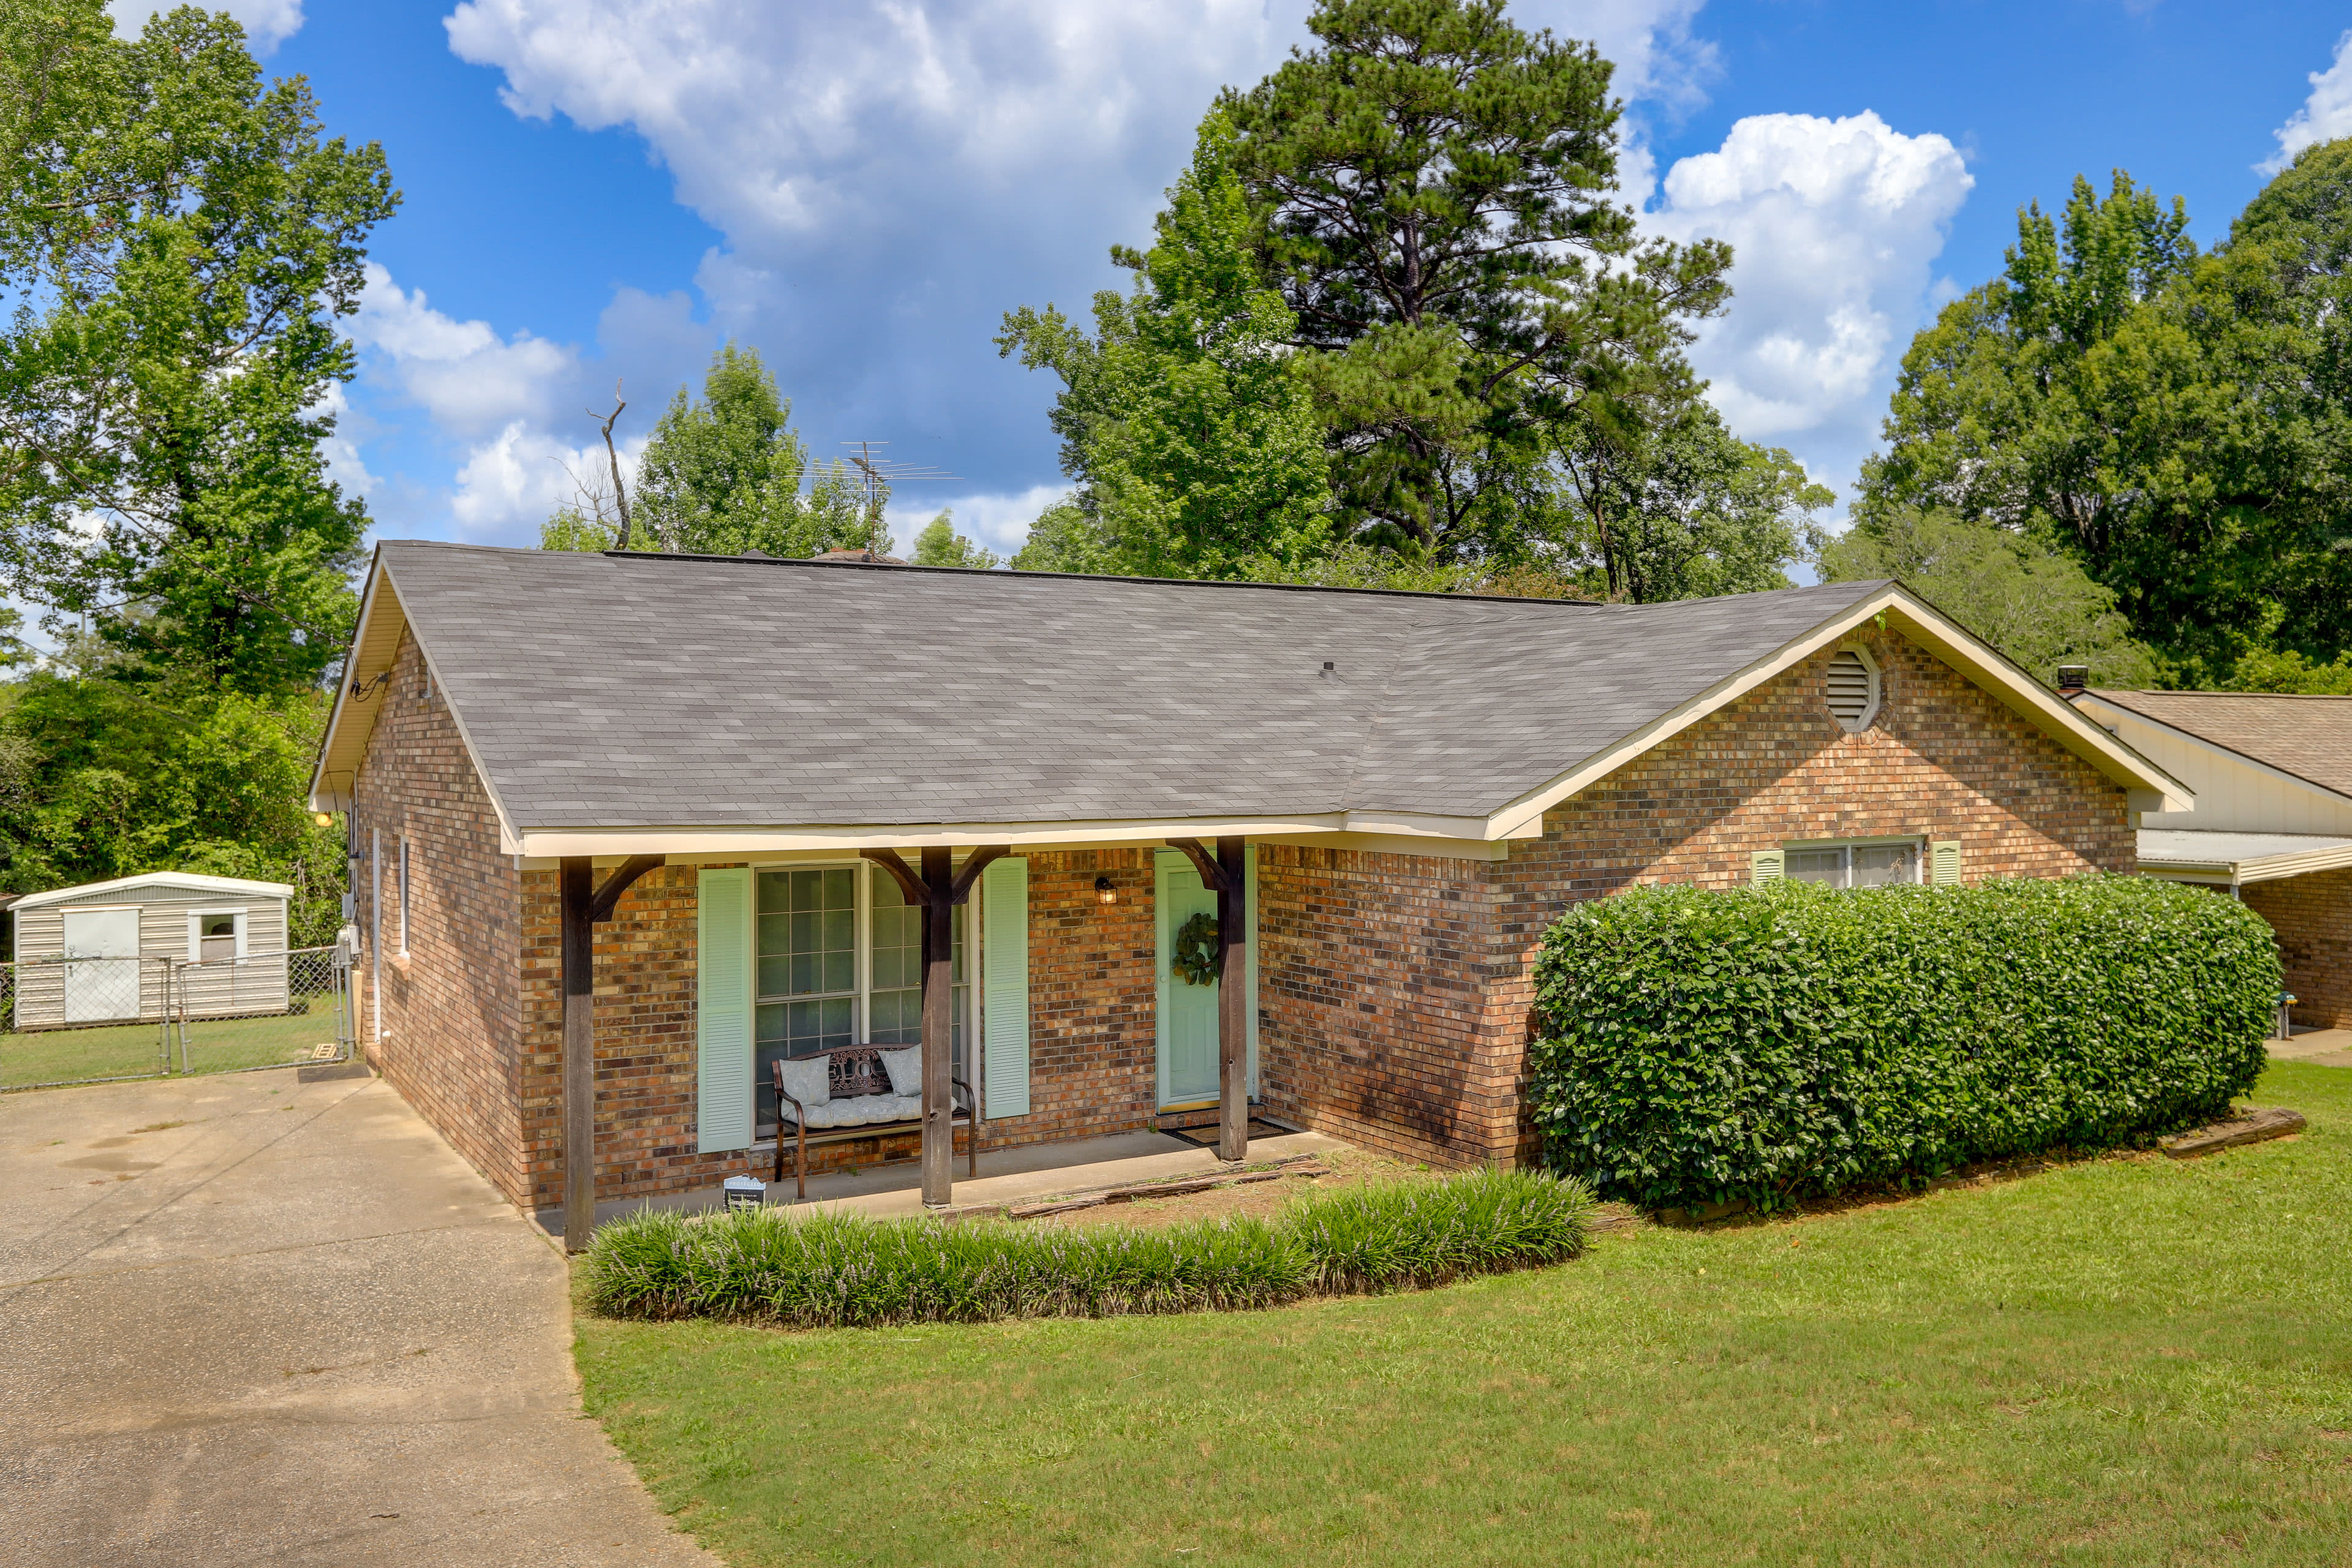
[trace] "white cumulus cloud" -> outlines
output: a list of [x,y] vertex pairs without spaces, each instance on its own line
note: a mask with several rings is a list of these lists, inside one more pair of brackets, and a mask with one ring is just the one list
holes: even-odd
[[2277,155],[2258,167],[2265,174],[2274,174],[2285,168],[2304,147],[2352,134],[2352,30],[2340,37],[2329,68],[2306,76],[2312,89],[2305,103],[2273,133],[2280,148]]
[[[267,56],[304,25],[303,0],[206,0],[204,9],[226,11],[244,27],[256,55]],[[107,9],[120,36],[134,37],[152,14],[169,7],[159,0],[108,0]]]
[[1732,244],[1735,296],[1726,315],[1707,324],[1692,359],[1712,383],[1710,395],[1734,431],[1749,439],[1793,446],[1820,477],[1847,483],[1870,446],[1900,353],[1929,309],[1934,260],[1973,180],[1955,145],[1939,133],[1903,134],[1868,111],[1833,121],[1800,113],[1751,116],[1735,123],[1719,151],[1681,159],[1665,175],[1663,202],[1643,221],[1655,230],[1682,241],[1708,236]]
[[600,440],[582,436],[596,427],[590,408],[609,409],[617,382],[631,405],[623,421],[625,459],[640,448],[671,387],[699,370],[710,349],[709,329],[693,320],[687,298],[620,289],[599,318],[600,359],[591,360],[578,348],[520,332],[505,337],[482,320],[459,321],[432,307],[423,289],[404,290],[385,268],[371,262],[361,307],[346,329],[362,352],[366,380],[422,408],[437,436],[459,450],[447,512],[467,535],[494,542],[530,542],[551,510],[574,498],[575,481],[604,476],[607,465]]
[[[677,197],[723,235],[695,279],[719,328],[764,350],[816,451],[859,436],[936,447],[976,482],[975,517],[1023,500],[1028,483],[1051,472],[1054,446],[1044,419],[1055,384],[998,359],[991,341],[1006,309],[1053,302],[1082,315],[1093,290],[1126,282],[1106,259],[1109,244],[1148,240],[1150,216],[1190,153],[1193,128],[1221,85],[1251,85],[1303,44],[1308,0],[970,0],[780,5],[751,0],[465,0],[445,21],[454,53],[504,73],[503,100],[518,115],[634,131],[674,177]],[[1696,101],[1717,61],[1690,29],[1704,0],[1531,0],[1513,9],[1518,23],[1597,42],[1618,67],[1616,92],[1675,107]]]

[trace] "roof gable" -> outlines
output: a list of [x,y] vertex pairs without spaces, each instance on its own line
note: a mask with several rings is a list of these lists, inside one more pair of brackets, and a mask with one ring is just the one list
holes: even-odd
[[79,886],[45,890],[16,899],[10,908],[20,910],[95,895],[127,894],[159,889],[171,889],[235,897],[267,899],[288,899],[293,891],[292,885],[184,872],[155,872]]

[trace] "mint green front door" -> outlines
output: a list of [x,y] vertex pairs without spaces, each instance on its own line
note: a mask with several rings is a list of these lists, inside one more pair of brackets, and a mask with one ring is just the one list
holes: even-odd
[[[1172,849],[1158,851],[1154,859],[1157,946],[1157,1081],[1159,1104],[1163,1108],[1217,1100],[1220,1092],[1218,1025],[1219,984],[1194,985],[1176,978],[1170,964],[1176,933],[1196,912],[1216,917],[1218,899],[1202,884],[1198,872],[1185,854]],[[1255,990],[1256,976],[1256,889],[1253,851],[1245,901],[1248,911],[1250,960],[1243,983],[1253,990],[1247,1067],[1251,1092],[1255,1093],[1257,1069]]]
[[1195,868],[1181,851],[1162,850],[1156,855],[1155,900],[1157,912],[1158,1097],[1161,1107],[1216,1100],[1218,1093],[1218,984],[1194,985],[1175,977],[1170,963],[1177,931],[1196,913],[1217,914],[1217,896],[1204,887]]

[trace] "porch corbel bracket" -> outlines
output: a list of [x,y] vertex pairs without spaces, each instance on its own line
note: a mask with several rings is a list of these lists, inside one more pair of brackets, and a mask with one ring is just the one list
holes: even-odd
[[932,893],[919,875],[907,864],[895,848],[863,849],[859,851],[860,857],[879,866],[888,872],[898,885],[908,905],[918,908],[928,908]]
[[1231,880],[1215,855],[1198,838],[1169,838],[1170,846],[1184,853],[1195,867],[1206,889],[1220,892],[1234,890]]
[[652,870],[661,868],[666,862],[666,858],[658,855],[631,857],[596,889],[590,900],[589,919],[593,923],[600,923],[610,919],[620,899],[633,884]]
[[987,866],[996,860],[1006,857],[1012,852],[1009,844],[978,847],[967,859],[953,881],[950,902],[958,907],[966,904],[971,889]]

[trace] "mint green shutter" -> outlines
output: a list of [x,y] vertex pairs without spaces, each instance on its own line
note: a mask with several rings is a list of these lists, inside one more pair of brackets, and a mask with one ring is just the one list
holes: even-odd
[[1003,858],[991,864],[982,872],[984,1111],[989,1121],[1027,1115],[1030,1110],[1027,862],[1024,858]]
[[1958,841],[1940,841],[1930,844],[1930,882],[1935,885],[1957,885],[1960,879],[1959,867],[1960,845]]
[[698,1149],[704,1152],[746,1149],[752,1143],[753,1123],[750,898],[751,872],[745,868],[703,869],[699,877],[698,933]]
[[1785,852],[1779,849],[1755,852],[1751,857],[1751,885],[1761,886],[1783,879],[1785,872]]

